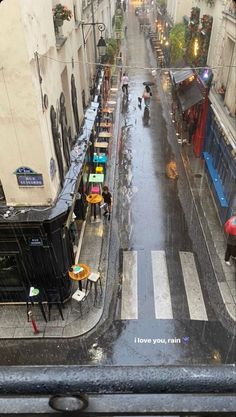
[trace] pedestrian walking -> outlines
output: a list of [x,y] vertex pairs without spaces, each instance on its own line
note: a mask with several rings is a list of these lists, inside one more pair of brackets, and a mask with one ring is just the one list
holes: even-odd
[[105,210],[103,215],[104,217],[108,216],[108,220],[110,220],[111,211],[112,205],[112,196],[109,190],[108,186],[103,186],[103,190],[102,194],[103,200],[103,204],[100,206],[104,208],[104,210]]
[[142,96],[144,99],[145,107],[149,108],[150,104],[150,98],[152,95],[151,89],[147,84],[144,89],[143,95]]
[[227,241],[227,246],[225,254],[225,262],[227,265],[231,265],[230,260],[231,256],[232,258],[236,258],[236,235],[230,235],[229,233]]
[[127,73],[123,73],[122,82],[122,89],[123,93],[126,92],[127,97],[128,95],[128,87],[129,79],[127,75],[125,74]]

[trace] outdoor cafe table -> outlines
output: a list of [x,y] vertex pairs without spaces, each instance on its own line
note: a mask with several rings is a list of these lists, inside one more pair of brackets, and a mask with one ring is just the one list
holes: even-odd
[[103,183],[104,181],[104,174],[97,174],[91,173],[89,176],[89,183]]
[[113,110],[109,108],[103,108],[102,111],[104,113],[108,113],[109,114],[113,113]]
[[95,163],[106,164],[107,160],[107,155],[103,154],[98,155],[98,154],[95,153],[93,156],[93,162]]
[[113,110],[109,108],[106,108],[102,109],[102,118],[103,120],[102,121],[106,120],[110,120],[108,121],[111,122],[113,118]]
[[99,140],[100,138],[104,139],[102,138],[108,139],[112,137],[112,134],[108,132],[100,132],[98,136]]
[[96,148],[107,149],[108,147],[108,142],[100,142],[96,141],[94,144],[95,149]]
[[101,202],[103,198],[100,194],[89,194],[86,198],[87,202],[90,203],[93,208],[94,216],[94,220],[96,220],[96,204]]
[[[74,280],[79,282],[78,283],[79,288],[82,292],[82,280],[87,279],[90,274],[90,267],[86,264],[78,263],[80,264],[73,265],[72,267],[72,271],[69,271],[69,277]],[[75,274],[74,269],[77,267],[81,267],[82,269],[80,272],[76,273]]]
[[110,122],[99,122],[101,123],[97,125],[102,128],[107,128],[108,129],[112,127],[112,123]]

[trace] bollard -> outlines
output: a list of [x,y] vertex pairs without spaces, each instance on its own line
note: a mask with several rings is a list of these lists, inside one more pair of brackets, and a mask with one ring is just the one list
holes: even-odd
[[38,334],[39,332],[38,328],[37,327],[36,323],[33,317],[33,313],[30,309],[30,311],[28,311],[28,315],[30,320],[32,324],[34,334]]

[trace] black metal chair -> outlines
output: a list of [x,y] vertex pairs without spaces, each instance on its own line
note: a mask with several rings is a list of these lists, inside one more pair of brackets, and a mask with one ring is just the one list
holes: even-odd
[[51,310],[53,305],[56,305],[62,319],[63,321],[64,319],[62,310],[63,306],[63,305],[61,297],[60,290],[56,288],[52,288],[54,289],[45,289],[46,300],[48,304],[48,319],[50,322],[51,314]]
[[43,304],[43,302],[45,298],[45,294],[43,289],[42,288],[38,288],[39,292],[40,293],[34,296],[30,296],[30,289],[31,288],[27,289],[26,298],[27,315],[27,319],[29,322],[29,314],[28,314],[30,310],[29,305],[34,306],[35,303],[37,303],[39,307],[45,322],[47,322],[47,319]]

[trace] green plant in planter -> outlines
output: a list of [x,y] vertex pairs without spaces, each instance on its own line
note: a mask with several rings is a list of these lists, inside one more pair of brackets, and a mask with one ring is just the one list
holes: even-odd
[[182,23],[178,23],[180,24],[177,24],[171,29],[169,37],[170,41],[170,49],[171,63],[175,64],[177,62],[183,59],[185,47],[185,25]]
[[71,19],[72,15],[71,9],[70,11],[67,7],[68,6],[63,6],[63,5],[59,3],[52,9],[53,11],[53,17],[55,29],[56,33],[58,33],[58,27],[62,26],[64,21],[65,20],[69,21]]
[[122,27],[122,18],[118,17],[116,17],[115,22],[115,28],[116,30],[120,30]]
[[107,45],[106,49],[106,53],[104,57],[103,58],[103,62],[106,63],[113,64],[115,59],[117,44],[115,39],[113,38],[111,38],[107,40],[106,45]]
[[60,19],[64,21],[65,20],[69,21],[71,19],[72,15],[71,9],[70,11],[67,7],[68,6],[63,6],[63,5],[59,3],[53,9],[53,15],[54,19]]

